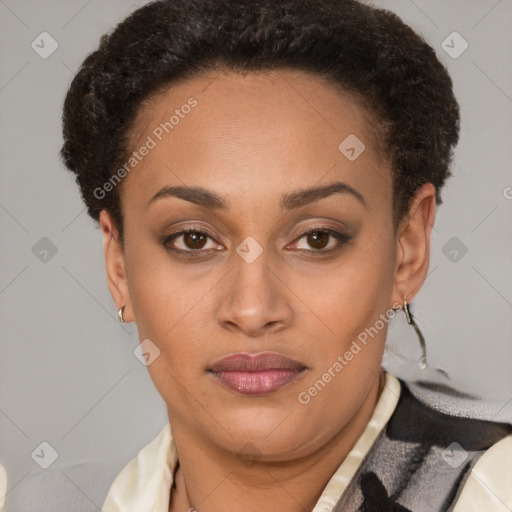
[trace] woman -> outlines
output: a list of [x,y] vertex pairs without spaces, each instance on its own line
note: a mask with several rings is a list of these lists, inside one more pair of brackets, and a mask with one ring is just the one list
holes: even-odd
[[459,131],[459,112],[449,76],[432,49],[394,14],[351,0],[167,0],[144,5],[121,23],[84,62],[72,84],[64,105],[64,162],[75,174],[89,213],[102,227],[108,284],[121,322],[136,322],[141,344],[139,353],[166,405],[170,424],[117,475],[103,506],[103,511],[315,511],[430,511],[507,510],[510,505],[512,426],[439,412],[418,400],[404,383],[380,368],[388,323],[401,309],[415,329],[409,305],[425,280],[429,266],[430,236]]

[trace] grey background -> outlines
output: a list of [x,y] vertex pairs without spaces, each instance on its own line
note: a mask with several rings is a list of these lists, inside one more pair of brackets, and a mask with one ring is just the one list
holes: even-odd
[[[75,71],[85,56],[96,47],[100,36],[143,2],[84,0],[60,1],[0,0],[0,161],[1,165],[0,200],[0,459],[8,473],[7,511],[99,510],[112,480],[126,463],[159,432],[167,420],[164,404],[147,375],[147,370],[132,354],[139,341],[134,324],[120,325],[106,284],[100,231],[86,213],[72,175],[60,164],[57,154],[61,145],[60,121],[63,98]],[[427,340],[429,364],[447,370],[455,386],[496,401],[495,418],[512,418],[512,235],[512,137],[512,63],[511,0],[391,0],[372,3],[395,11],[433,46],[453,78],[462,113],[461,140],[455,154],[454,175],[444,191],[444,203],[438,210],[433,236],[430,274],[413,303],[414,315]],[[397,375],[412,378],[419,374],[416,363],[418,349],[416,337],[401,315],[390,326],[386,364]],[[60,46],[48,59],[42,59],[30,46],[43,30],[49,32]],[[44,440],[58,452],[58,459],[45,471],[30,456]],[[455,60],[440,45],[455,30],[469,43],[469,48]],[[50,239],[57,251],[43,262],[36,255],[42,237]]]

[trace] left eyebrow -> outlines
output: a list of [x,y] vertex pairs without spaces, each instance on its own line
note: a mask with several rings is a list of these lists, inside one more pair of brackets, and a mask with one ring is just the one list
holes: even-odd
[[366,206],[365,200],[362,194],[349,185],[343,182],[338,181],[327,185],[299,190],[283,195],[280,202],[281,209],[290,210],[296,208],[302,207],[309,204],[337,193],[344,194],[349,194],[358,199],[362,204]]
[[[283,210],[290,210],[302,207],[337,193],[342,194],[350,194],[366,206],[366,202],[362,194],[346,183],[339,181],[323,186],[301,189],[282,195],[280,202],[280,208]],[[154,202],[160,199],[172,197],[178,198],[212,209],[221,209],[225,210],[230,208],[230,204],[228,201],[212,191],[202,187],[176,186],[165,186],[156,193],[149,201],[147,207]]]

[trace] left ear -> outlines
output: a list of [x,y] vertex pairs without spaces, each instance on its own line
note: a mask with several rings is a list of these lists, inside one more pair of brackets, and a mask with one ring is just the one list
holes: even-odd
[[393,294],[393,301],[402,304],[404,295],[409,303],[422,286],[427,275],[430,261],[430,238],[435,219],[436,207],[435,187],[430,182],[422,186],[415,194],[408,212],[397,229],[397,240],[396,261]]

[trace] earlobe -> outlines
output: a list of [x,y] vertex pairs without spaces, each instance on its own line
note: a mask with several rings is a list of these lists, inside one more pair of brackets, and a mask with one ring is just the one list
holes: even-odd
[[118,233],[114,223],[106,210],[102,210],[100,213],[99,223],[102,230],[105,267],[107,282],[111,295],[118,311],[124,306],[123,311],[124,322],[130,322],[131,310],[131,306],[128,288],[123,250],[118,240]]
[[435,218],[436,203],[435,188],[432,184],[427,183],[418,190],[413,199],[408,213],[398,228],[397,237],[397,256],[393,295],[393,300],[402,303],[405,296],[409,303],[421,287],[427,275],[430,261],[430,238]]

